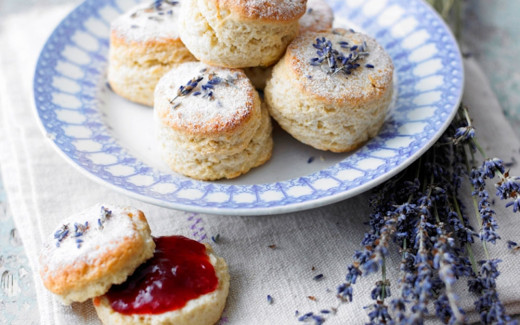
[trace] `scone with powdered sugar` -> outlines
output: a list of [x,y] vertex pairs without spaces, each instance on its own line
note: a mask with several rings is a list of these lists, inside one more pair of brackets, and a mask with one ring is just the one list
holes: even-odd
[[154,107],[155,129],[158,143],[164,159],[171,169],[186,176],[202,180],[214,180],[224,178],[233,178],[245,173],[251,169],[264,163],[271,157],[273,142],[271,134],[272,128],[267,109],[263,108],[258,94],[242,70],[213,67],[200,62],[188,62],[175,67],[160,80],[156,88]]
[[209,325],[217,323],[224,309],[229,289],[229,275],[227,265],[223,258],[217,256],[210,246],[182,236],[168,236],[155,238],[156,246],[154,256],[143,264],[123,284],[114,286],[104,295],[94,298],[93,302],[97,313],[103,324],[148,325],[170,324],[181,325]]
[[302,34],[290,44],[284,57],[274,67],[272,77],[268,80],[265,90],[265,99],[272,117],[278,122],[281,127],[298,140],[317,149],[338,152],[344,152],[354,150],[376,135],[383,124],[392,97],[393,87],[393,64],[391,58],[375,40],[367,35],[350,30],[336,29],[329,32],[314,33],[310,32]]
[[98,204],[64,220],[46,240],[40,254],[39,265],[40,273],[44,286],[58,297],[65,305],[74,302],[82,302],[105,293],[114,284],[122,283],[141,264],[152,256],[155,248],[150,229],[143,212],[134,208]]

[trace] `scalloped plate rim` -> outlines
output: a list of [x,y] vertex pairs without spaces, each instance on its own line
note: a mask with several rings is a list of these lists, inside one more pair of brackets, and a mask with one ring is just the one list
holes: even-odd
[[[248,207],[240,208],[218,207],[197,206],[175,202],[166,201],[134,192],[116,185],[95,175],[90,171],[76,162],[63,151],[56,142],[49,137],[43,121],[40,116],[36,99],[36,83],[34,79],[32,90],[32,98],[35,109],[33,111],[38,122],[38,126],[57,152],[71,165],[90,179],[133,198],[160,206],[187,211],[214,214],[239,215],[265,215],[286,213],[307,210],[338,202],[352,197],[362,193],[384,182],[399,173],[410,165],[430,148],[440,137],[447,128],[456,114],[463,95],[464,76],[464,69],[462,57],[456,41],[450,29],[438,14],[426,2],[420,1],[434,14],[449,37],[451,43],[455,44],[458,55],[456,60],[461,64],[457,67],[461,72],[458,92],[450,113],[436,133],[419,149],[414,153],[407,157],[404,161],[387,172],[351,189],[330,195],[326,195],[309,199],[302,202],[295,202],[282,205],[265,207]],[[41,62],[43,53],[59,28],[72,13],[87,2],[87,0],[77,6],[65,16],[55,28],[46,41],[38,58],[35,71],[35,79]],[[256,185],[269,185],[287,182],[298,178],[273,183],[253,184]],[[251,185],[236,185],[218,184],[222,186],[253,186]],[[305,177],[311,175],[303,175],[299,177]]]

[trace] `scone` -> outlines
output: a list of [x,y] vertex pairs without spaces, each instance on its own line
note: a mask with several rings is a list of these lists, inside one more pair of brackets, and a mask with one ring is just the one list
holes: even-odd
[[46,240],[40,255],[40,274],[45,287],[60,298],[63,303],[82,302],[105,293],[112,284],[122,283],[141,264],[153,255],[155,245],[146,219],[142,211],[129,207],[120,207],[108,205],[96,205],[63,221],[62,225]]
[[305,13],[301,18],[299,22],[299,30],[300,34],[306,32],[312,31],[313,32],[321,32],[326,31],[332,28],[334,16],[333,12],[331,8],[325,0],[308,0],[307,5],[307,9]]
[[211,180],[236,177],[265,162],[270,158],[273,144],[271,134],[271,122],[266,108],[262,108],[258,94],[242,70],[213,67],[200,62],[191,62],[182,64],[174,68],[159,81],[155,93],[154,114],[157,139],[163,158],[172,170],[193,178],[203,180]]
[[369,139],[377,134],[384,121],[392,97],[393,81],[393,66],[391,58],[375,40],[368,36],[351,30],[335,29],[330,32],[314,33],[310,32],[302,34],[290,44],[285,55],[275,67],[265,89],[265,99],[272,117],[279,123],[281,127],[298,140],[320,150],[329,150],[335,152],[344,152],[356,149]]
[[156,246],[154,257],[138,268],[134,274],[124,283],[113,287],[103,296],[94,299],[94,304],[97,314],[104,324],[129,324],[141,325],[164,324],[189,325],[204,325],[215,324],[219,319],[224,308],[229,289],[229,276],[227,266],[224,260],[213,253],[211,247],[181,236],[171,236],[155,238]]
[[[299,19],[299,34],[310,31],[316,32],[326,31],[332,28],[333,20],[333,12],[332,10],[325,0],[307,0],[307,9],[304,15]],[[273,65],[268,67],[253,67],[245,68],[244,71],[247,76],[251,81],[254,87],[259,90],[263,90],[265,88],[267,80],[271,77]]]
[[111,23],[108,72],[108,81],[114,92],[125,98],[138,103],[149,106],[153,106],[153,95],[154,89],[159,79],[176,64],[188,61],[195,61],[195,59],[180,40],[178,32],[178,24],[180,5],[179,1],[158,0],[160,1],[149,1],[132,9]]
[[185,0],[181,9],[180,30],[180,36],[185,45],[196,58],[210,65],[232,68],[267,66],[274,64],[283,54],[288,44],[294,39],[298,32],[300,18],[305,12],[307,0]]

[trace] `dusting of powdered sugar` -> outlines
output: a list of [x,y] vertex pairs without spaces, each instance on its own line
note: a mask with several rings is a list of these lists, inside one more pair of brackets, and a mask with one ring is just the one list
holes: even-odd
[[120,37],[124,38],[128,41],[144,42],[149,40],[170,39],[178,39],[178,25],[180,6],[180,1],[159,0],[155,1],[149,1],[133,8],[112,22],[111,27],[114,32]]
[[133,208],[126,208],[97,204],[97,205],[64,220],[60,226],[47,238],[41,253],[41,258],[42,266],[47,267],[47,273],[82,262],[91,264],[102,255],[115,248],[126,238],[134,237],[137,234],[129,214],[138,215],[139,211]]
[[[365,98],[370,97],[381,89],[386,89],[391,85],[393,76],[393,64],[390,57],[376,41],[367,35],[350,30],[337,29],[330,32],[314,33],[310,32],[300,36],[289,46],[288,53],[293,59],[291,63],[292,67],[296,72],[299,81],[305,88],[320,97],[338,100],[345,98]],[[315,46],[319,40],[331,41],[333,48],[347,57],[350,53],[351,47],[357,50],[362,47],[364,53],[356,62],[359,66],[349,70],[350,74],[340,71],[333,73],[329,67],[328,60],[324,60],[322,64],[318,65],[312,64],[314,60],[322,55]]]
[[227,5],[232,11],[237,11],[245,17],[253,19],[269,19],[283,21],[291,20],[300,18],[305,13],[307,0],[220,0],[220,4]]
[[214,131],[218,132],[237,124],[250,114],[254,106],[254,89],[250,82],[241,70],[215,67],[199,62],[188,62],[175,67],[160,80],[156,88],[155,95],[156,101],[154,106],[160,115],[166,115],[169,120],[165,122],[193,132]]
[[331,8],[325,0],[308,0],[307,4],[307,8],[305,13],[302,17],[299,22],[300,26],[300,32],[311,31],[324,31],[332,26],[333,18],[333,12]]

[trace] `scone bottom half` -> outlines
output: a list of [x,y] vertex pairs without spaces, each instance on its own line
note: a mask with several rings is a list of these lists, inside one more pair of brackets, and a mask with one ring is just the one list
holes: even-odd
[[[307,32],[318,32],[331,30],[334,18],[332,9],[325,0],[309,0],[307,3],[307,9],[304,15],[299,19],[299,34]],[[244,71],[256,89],[263,91],[266,85],[267,80],[271,77],[273,65],[266,67],[261,66],[244,68]]]
[[69,304],[73,302],[82,302],[105,293],[114,284],[122,283],[141,264],[152,256],[155,246],[146,218],[140,210],[130,207],[124,207],[98,204],[90,208],[63,220],[62,224],[46,239],[40,254],[40,273],[44,286],[53,293],[65,304]]
[[199,62],[182,63],[174,68],[161,79],[156,87],[154,105],[155,130],[158,143],[163,159],[174,171],[193,178],[203,180],[214,180],[224,178],[234,178],[265,162],[270,158],[272,150],[271,122],[267,110],[263,108],[257,92],[242,70],[216,67]]
[[138,268],[132,276],[124,283],[113,287],[103,296],[94,299],[94,305],[99,316],[104,324],[171,324],[192,325],[215,324],[219,319],[224,308],[229,288],[229,276],[226,263],[222,258],[216,256],[209,245],[205,245],[182,236],[155,237],[156,247],[154,257]]
[[334,29],[327,32],[308,32],[297,37],[289,46],[284,56],[275,66],[265,89],[265,98],[271,115],[282,128],[298,140],[317,149],[335,152],[345,152],[355,150],[377,134],[384,122],[393,95],[393,64],[391,58],[375,40],[368,36],[351,30]]

